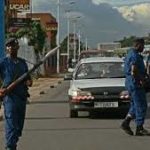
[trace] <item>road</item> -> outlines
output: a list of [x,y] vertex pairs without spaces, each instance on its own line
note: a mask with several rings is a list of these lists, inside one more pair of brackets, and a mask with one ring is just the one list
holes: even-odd
[[[55,88],[49,89],[48,93],[43,95],[33,103],[29,104],[27,107],[27,112],[24,131],[23,135],[20,139],[18,146],[18,150],[117,150],[148,150],[149,145],[150,137],[143,137],[129,136],[125,134],[120,128],[120,123],[123,121],[119,117],[107,115],[104,117],[92,119],[86,116],[86,114],[80,114],[83,116],[78,118],[74,119],[69,118],[69,106],[67,102],[67,90],[69,85],[68,81],[64,81]],[[0,122],[0,150],[4,150],[4,141],[3,122]],[[148,114],[145,126],[150,129],[150,110],[148,110]],[[133,130],[135,130],[135,126],[133,122],[132,125]]]

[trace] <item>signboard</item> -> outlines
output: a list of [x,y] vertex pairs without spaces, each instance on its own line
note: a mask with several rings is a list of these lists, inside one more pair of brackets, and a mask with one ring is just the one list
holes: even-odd
[[30,0],[9,0],[9,9],[12,10],[22,11],[26,11],[30,10]]
[[9,26],[12,27],[24,27],[29,26],[31,19],[29,18],[11,18],[9,21]]
[[57,29],[57,22],[50,22],[46,24],[46,30],[49,31],[56,31]]
[[46,27],[46,31],[56,31],[57,29],[57,27]]
[[21,4],[19,5],[24,4],[30,4],[30,0],[9,0],[9,4]]
[[0,0],[0,17],[1,21],[0,26],[0,58],[4,57],[5,55],[5,36],[4,21],[4,0]]

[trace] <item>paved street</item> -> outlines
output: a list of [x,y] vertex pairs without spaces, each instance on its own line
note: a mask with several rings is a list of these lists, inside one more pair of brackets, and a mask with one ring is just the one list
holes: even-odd
[[[64,81],[60,84],[59,84],[54,88],[48,88],[45,93],[36,98],[36,100],[31,102],[27,107],[27,112],[25,126],[24,130],[23,135],[20,139],[18,147],[18,150],[100,150],[98,149],[105,150],[117,150],[115,149],[122,150],[148,150],[150,137],[134,137],[136,136],[131,137],[125,134],[120,129],[120,124],[122,120],[114,115],[107,115],[102,117],[98,117],[94,119],[87,117],[86,114],[80,114],[83,116],[76,119],[69,118],[69,106],[67,102],[67,90],[69,85],[69,81]],[[3,122],[0,122],[0,150],[4,150],[4,141]],[[148,118],[146,122],[146,127],[150,128],[150,115],[148,112]],[[133,130],[135,130],[134,124],[132,123]]]

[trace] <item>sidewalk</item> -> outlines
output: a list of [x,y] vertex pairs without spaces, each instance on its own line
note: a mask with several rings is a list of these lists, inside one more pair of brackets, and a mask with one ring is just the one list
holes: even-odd
[[[34,80],[33,83],[32,87],[29,88],[29,90],[30,98],[28,99],[29,103],[35,102],[39,97],[40,99],[40,96],[46,93],[47,93],[47,92],[50,88],[54,88],[55,87],[59,84],[62,84],[60,83],[64,80],[63,77],[55,77],[53,78],[39,78]],[[3,109],[4,108],[0,109],[0,121],[1,121],[3,117],[2,118],[3,114]]]
[[50,88],[54,88],[55,87],[63,81],[63,78],[40,78],[34,81],[33,82],[33,86],[29,88],[29,91],[30,95],[29,102],[37,101],[35,100],[41,96],[41,95],[46,93]]

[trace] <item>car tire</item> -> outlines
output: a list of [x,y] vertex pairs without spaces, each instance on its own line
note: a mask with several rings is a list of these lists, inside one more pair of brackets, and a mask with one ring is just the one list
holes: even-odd
[[78,116],[78,111],[74,110],[70,110],[70,118],[77,118]]
[[94,111],[90,111],[89,113],[89,117],[92,119],[95,119],[97,115],[98,114]]

